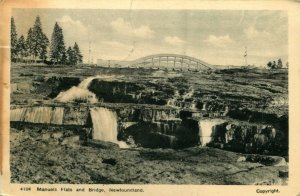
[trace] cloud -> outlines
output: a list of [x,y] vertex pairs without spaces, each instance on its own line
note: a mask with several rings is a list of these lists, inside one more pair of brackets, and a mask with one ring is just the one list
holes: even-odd
[[210,34],[206,40],[204,40],[204,41],[215,46],[220,47],[224,47],[234,42],[230,37],[229,35],[219,36],[211,35]]
[[102,43],[109,46],[118,48],[123,47],[128,47],[129,45],[124,44],[120,42],[114,41],[103,41]]
[[176,36],[166,36],[164,39],[165,42],[171,45],[177,45],[175,46],[181,45],[187,42],[183,40]]
[[64,15],[62,18],[58,19],[59,24],[60,24],[68,29],[72,30],[75,34],[76,31],[84,32],[86,33],[88,31],[86,26],[85,25],[84,26],[82,22],[78,20],[74,20],[68,15]]
[[154,32],[149,26],[145,25],[139,26],[141,27],[134,28],[130,23],[126,21],[122,18],[118,18],[110,23],[110,25],[112,28],[114,30],[119,33],[129,35],[135,36],[141,38],[152,38],[154,34]]
[[78,20],[74,20],[68,15],[64,15],[63,17],[58,19],[57,21],[62,28],[63,29],[65,41],[69,43],[67,44],[74,44],[75,41],[81,41],[79,40],[89,39],[89,32],[88,27],[85,26],[82,22]]
[[256,38],[266,38],[271,36],[272,35],[268,32],[264,30],[265,31],[260,31],[256,29],[254,25],[250,26],[244,30],[244,32],[247,38],[251,39]]

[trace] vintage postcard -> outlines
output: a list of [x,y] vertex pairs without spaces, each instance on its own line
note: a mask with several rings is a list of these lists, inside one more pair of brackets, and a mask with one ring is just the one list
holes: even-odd
[[219,195],[227,194],[258,195],[263,194],[300,195],[299,180],[299,93],[297,89],[300,75],[299,64],[300,6],[298,2],[270,1],[230,1],[226,2],[214,1],[201,2],[191,1],[121,1],[117,2],[97,1],[34,1],[26,2],[2,0],[1,43],[1,181],[0,190],[2,195],[132,195]]

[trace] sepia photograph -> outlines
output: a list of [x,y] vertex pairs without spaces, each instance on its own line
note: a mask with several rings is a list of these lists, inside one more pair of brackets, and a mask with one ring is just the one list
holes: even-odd
[[13,9],[11,20],[11,65],[10,166],[12,183],[24,183],[119,184],[200,184],[223,185],[286,185],[288,181],[288,56],[287,15],[286,11],[216,10],[131,10],[17,9]]

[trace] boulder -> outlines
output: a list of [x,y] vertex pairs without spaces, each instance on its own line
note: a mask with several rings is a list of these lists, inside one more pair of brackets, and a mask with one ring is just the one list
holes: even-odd
[[42,140],[46,140],[50,139],[50,133],[43,133],[41,137]]
[[288,171],[286,170],[280,170],[278,174],[279,177],[282,178],[288,178]]
[[244,156],[240,156],[239,158],[238,156],[237,162],[245,162],[246,161],[246,157]]
[[118,144],[117,144],[110,142],[103,141],[99,140],[92,139],[88,139],[87,141],[87,145],[90,146],[91,146],[104,149],[115,149],[119,148]]
[[61,132],[57,132],[52,134],[52,138],[58,139],[63,137],[63,133]]
[[116,165],[117,163],[116,159],[110,158],[106,159],[104,159],[103,158],[102,163],[113,165]]
[[72,146],[77,144],[79,141],[80,137],[78,136],[72,136],[64,138],[61,144],[64,145],[68,145]]

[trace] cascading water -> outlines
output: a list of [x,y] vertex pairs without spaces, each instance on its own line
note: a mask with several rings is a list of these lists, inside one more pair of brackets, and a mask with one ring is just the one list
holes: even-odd
[[28,108],[26,113],[25,116],[25,122],[40,123],[49,123],[51,122],[52,112],[52,108],[50,107],[34,107],[32,108]]
[[200,120],[199,125],[199,132],[200,142],[202,146],[206,146],[212,139],[213,138],[215,133],[215,129],[216,125],[218,125],[224,123],[225,121],[221,119],[203,119],[205,120]]
[[128,147],[126,143],[121,141],[118,141],[117,138],[118,132],[117,115],[116,113],[108,109],[101,107],[96,107],[90,109],[93,126],[93,139],[112,142],[117,144],[122,148],[126,148]]
[[[60,102],[68,102],[75,101],[80,102],[97,103],[98,101],[95,94],[89,91],[88,88],[92,80],[99,78],[107,80],[113,79],[116,77],[113,75],[99,75],[95,76],[89,77],[83,80],[78,86],[74,86],[67,90],[68,91],[60,92],[55,99],[56,100]],[[120,78],[124,76],[118,76]]]
[[64,108],[60,107],[56,107],[56,109],[55,107],[52,113],[51,123],[53,124],[57,124],[59,125],[63,124]]
[[93,79],[100,78],[100,76],[92,76],[94,77],[89,77],[83,80],[78,86],[74,86],[66,91],[62,92],[61,91],[55,99],[56,100],[62,102],[67,102],[76,101],[92,103],[97,103],[98,101],[95,94],[89,91],[88,88],[90,84]]
[[175,91],[173,98],[168,100],[167,103],[168,106],[178,107],[176,104],[177,100],[180,96],[179,92],[180,91],[176,90]]
[[26,112],[26,108],[15,108],[17,109],[12,109],[10,112],[10,121],[20,121],[20,122],[24,121],[25,116]]
[[83,80],[78,86],[80,88],[84,89],[88,89],[89,86],[93,79],[99,78],[101,76],[95,76],[93,77],[89,77]]
[[194,109],[198,109],[196,107],[196,103],[194,102],[192,102],[190,108],[191,109],[196,110]]
[[21,108],[11,109],[10,121],[21,122],[39,123],[54,124],[62,124],[63,122],[64,108],[58,107],[54,108],[50,107],[30,107],[26,108]]
[[206,111],[207,110],[206,107],[206,103],[204,103],[203,106],[202,110]]

